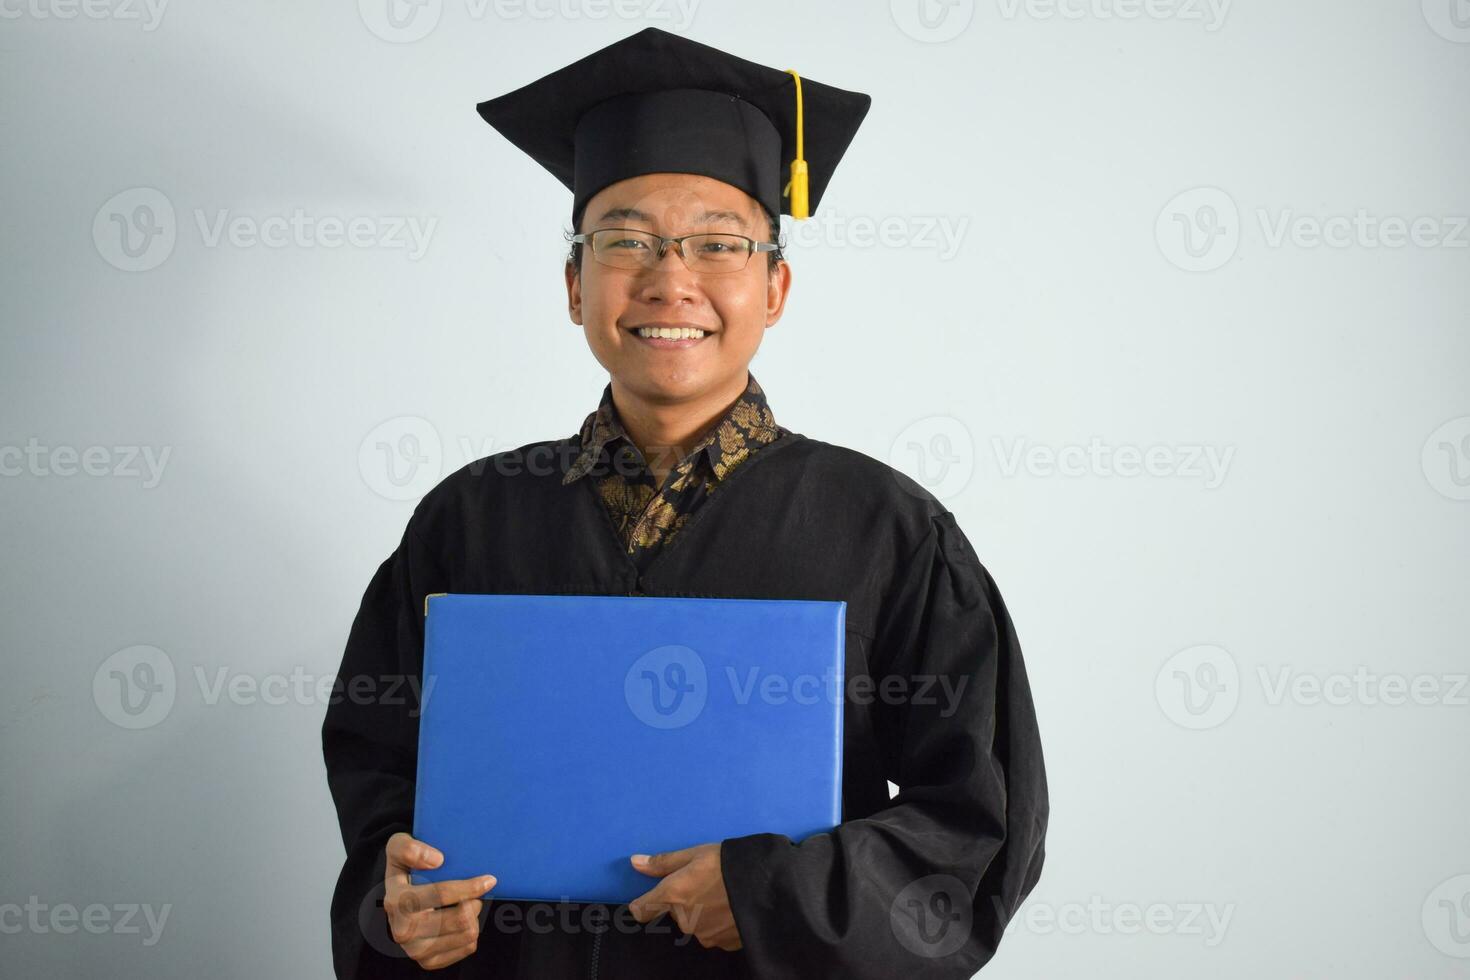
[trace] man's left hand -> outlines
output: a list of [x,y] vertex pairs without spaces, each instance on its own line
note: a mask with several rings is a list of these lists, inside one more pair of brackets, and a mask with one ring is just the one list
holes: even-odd
[[662,879],[656,886],[630,903],[630,910],[638,922],[646,924],[664,911],[671,911],[678,926],[687,935],[692,935],[705,947],[736,951],[743,947],[729,903],[721,868],[721,843],[710,843],[661,854],[632,856],[632,865],[637,871]]

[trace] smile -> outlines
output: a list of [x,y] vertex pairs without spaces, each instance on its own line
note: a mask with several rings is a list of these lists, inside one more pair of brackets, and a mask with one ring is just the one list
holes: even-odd
[[656,348],[677,349],[694,347],[709,335],[707,331],[693,327],[640,327],[628,331],[643,343]]

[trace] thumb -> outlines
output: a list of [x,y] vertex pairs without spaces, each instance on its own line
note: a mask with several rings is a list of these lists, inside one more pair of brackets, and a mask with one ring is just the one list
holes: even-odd
[[650,875],[663,876],[673,872],[689,862],[689,849],[681,850],[650,855],[636,854],[631,857],[632,864],[636,870]]

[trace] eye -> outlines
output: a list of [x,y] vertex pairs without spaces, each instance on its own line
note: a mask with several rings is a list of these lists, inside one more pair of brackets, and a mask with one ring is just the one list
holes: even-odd
[[645,249],[649,246],[647,242],[636,238],[628,238],[626,237],[605,241],[603,247],[610,249],[630,250]]
[[701,240],[698,249],[701,254],[722,255],[742,252],[746,250],[746,245],[743,239],[727,236],[706,238]]

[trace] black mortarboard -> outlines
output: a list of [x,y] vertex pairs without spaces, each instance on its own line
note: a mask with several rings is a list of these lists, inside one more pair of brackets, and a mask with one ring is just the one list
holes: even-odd
[[798,77],[796,73],[767,67],[650,26],[512,92],[478,104],[480,116],[572,190],[574,228],[589,198],[616,181],[652,172],[694,172],[742,188],[775,215],[786,213],[802,219],[815,209],[833,173],[870,106],[871,97]]

